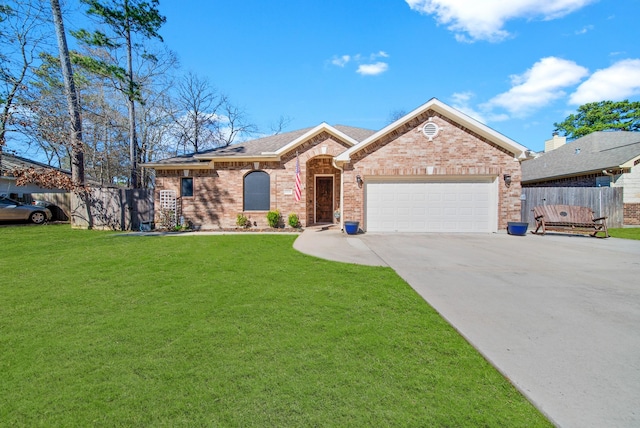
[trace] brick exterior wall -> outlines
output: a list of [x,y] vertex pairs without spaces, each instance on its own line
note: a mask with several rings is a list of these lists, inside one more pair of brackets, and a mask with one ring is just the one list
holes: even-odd
[[[454,176],[458,177],[489,176],[496,177],[498,184],[498,229],[506,229],[508,221],[520,221],[521,170],[519,162],[514,159],[514,155],[467,129],[432,111],[427,111],[359,152],[352,155],[350,163],[345,166],[344,183],[344,219],[360,221],[364,225],[364,186],[360,189],[355,181],[358,174],[365,179],[372,176],[403,177],[409,176],[432,177]],[[421,129],[430,117],[441,128],[438,134],[431,142],[423,135]],[[512,184],[508,188],[502,178],[505,173],[512,176]],[[428,174],[428,167],[433,167],[432,174]]]
[[623,203],[623,223],[626,225],[640,225],[640,203]]
[[[163,169],[156,169],[155,205],[159,208],[159,195],[161,190],[175,190],[178,195],[178,216],[182,215],[188,221],[201,230],[209,230],[235,228],[237,214],[242,213],[258,228],[267,227],[266,211],[243,211],[244,178],[248,173],[258,170],[268,173],[270,177],[270,210],[280,210],[285,226],[289,213],[298,214],[303,227],[313,223],[314,203],[314,175],[319,174],[330,174],[334,176],[334,189],[335,207],[339,207],[340,172],[330,164],[333,158],[351,146],[337,139],[325,131],[308,140],[283,156],[279,162],[259,162],[257,170],[253,161],[241,162],[225,162],[216,160],[214,169],[191,169],[189,175],[193,180],[194,197],[180,197],[180,184],[184,169],[189,169],[189,164],[177,170]],[[302,197],[300,201],[294,199],[296,152],[298,153],[302,183]],[[159,209],[156,209],[156,224],[160,224]]]

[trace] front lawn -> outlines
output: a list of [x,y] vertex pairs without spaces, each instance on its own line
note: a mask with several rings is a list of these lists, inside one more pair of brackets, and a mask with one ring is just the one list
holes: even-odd
[[0,227],[0,426],[223,426],[336,426],[515,427],[550,426],[548,421],[390,269],[342,264],[312,258],[292,250],[294,235],[263,235],[142,237],[95,231],[73,231],[68,226]]
[[635,227],[633,228],[612,228],[608,229],[610,236],[618,238],[640,240],[640,227]]

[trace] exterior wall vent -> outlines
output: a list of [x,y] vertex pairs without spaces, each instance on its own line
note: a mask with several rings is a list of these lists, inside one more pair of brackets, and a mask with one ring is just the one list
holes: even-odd
[[439,129],[438,125],[432,122],[431,121],[431,117],[428,122],[423,126],[422,131],[425,136],[431,141],[436,137],[439,131]]

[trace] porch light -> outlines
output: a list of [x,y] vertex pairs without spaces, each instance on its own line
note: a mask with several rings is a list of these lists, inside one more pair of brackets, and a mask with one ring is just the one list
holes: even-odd
[[359,175],[357,175],[356,178],[357,183],[360,188],[362,187],[363,183],[362,177]]
[[505,184],[508,187],[510,187],[512,180],[512,178],[510,174],[504,174],[503,177]]

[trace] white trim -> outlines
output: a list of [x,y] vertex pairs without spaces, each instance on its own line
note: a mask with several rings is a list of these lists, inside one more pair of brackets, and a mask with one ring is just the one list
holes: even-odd
[[333,213],[335,209],[335,174],[314,174],[314,200],[313,198],[314,215],[313,216],[314,224],[318,224],[317,213],[317,190],[318,192],[317,183],[317,177],[327,177],[332,178],[332,184],[331,207],[331,219],[330,223],[333,223]]
[[335,159],[336,158],[332,158],[332,165],[340,171],[340,184],[339,205],[340,215],[339,222],[341,230],[344,230],[344,217],[343,213],[344,201],[344,169],[336,164]]
[[497,175],[404,175],[400,176],[396,175],[367,175],[362,177],[365,181],[370,183],[383,182],[444,182],[459,183],[463,182],[468,183],[490,183],[497,179]]
[[351,154],[358,152],[405,123],[419,116],[430,109],[466,127],[479,135],[484,137],[501,147],[514,154],[515,158],[525,157],[525,153],[528,149],[482,123],[447,105],[435,98],[431,98],[428,102],[377,132],[368,138],[353,146],[336,157],[336,162],[348,163],[351,158]]
[[636,167],[635,162],[639,160],[640,159],[640,155],[638,155],[626,162],[621,165],[620,164],[620,168],[633,168],[635,165]]
[[274,154],[279,156],[290,151],[304,142],[314,137],[324,131],[325,131],[343,140],[352,146],[358,144],[358,142],[344,133],[333,127],[324,122],[323,122],[306,133],[274,152]]

